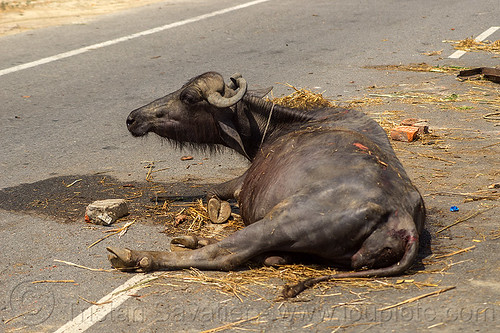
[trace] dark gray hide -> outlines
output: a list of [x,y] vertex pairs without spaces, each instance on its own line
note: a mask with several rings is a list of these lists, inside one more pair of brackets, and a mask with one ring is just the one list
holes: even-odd
[[[193,267],[206,270],[231,270],[258,256],[270,256],[275,253],[305,255],[333,265],[347,267],[358,271],[308,280],[301,284],[285,289],[284,296],[293,296],[314,283],[336,277],[364,277],[397,275],[410,267],[417,254],[419,236],[425,220],[424,203],[418,191],[412,184],[391,146],[383,129],[374,121],[362,113],[342,108],[325,108],[307,112],[276,106],[251,91],[246,92],[246,82],[237,76],[230,85],[225,85],[220,74],[209,72],[194,78],[177,91],[132,112],[127,119],[128,130],[136,137],[151,132],[172,140],[194,144],[223,145],[234,149],[251,161],[250,168],[241,177],[217,186],[210,195],[217,202],[236,197],[246,227],[221,241],[191,251],[177,252],[137,251],[108,247],[110,261],[117,269],[137,271],[169,270]],[[222,105],[214,101],[213,93],[220,99],[228,102]]]

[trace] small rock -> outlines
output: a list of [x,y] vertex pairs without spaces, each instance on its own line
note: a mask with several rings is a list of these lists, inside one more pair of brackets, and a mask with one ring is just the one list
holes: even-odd
[[181,161],[193,160],[195,158],[192,156],[183,156],[179,159],[181,159]]
[[105,225],[109,225],[115,222],[119,218],[124,216],[128,214],[128,206],[126,200],[122,199],[109,199],[103,200],[96,201],[86,207],[85,221],[96,224]]
[[391,139],[393,140],[400,141],[411,142],[417,139],[418,137],[419,128],[412,126],[397,126],[391,130]]

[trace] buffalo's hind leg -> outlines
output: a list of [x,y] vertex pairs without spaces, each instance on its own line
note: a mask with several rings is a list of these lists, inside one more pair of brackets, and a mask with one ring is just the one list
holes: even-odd
[[[371,234],[385,214],[385,209],[374,203],[365,203],[361,205],[352,205],[344,208],[337,202],[332,203],[337,197],[331,195],[331,191],[317,192],[315,196],[310,195],[310,189],[284,200],[268,212],[265,217],[251,224],[220,241],[191,251],[176,252],[134,251],[123,249],[108,248],[110,261],[117,269],[134,271],[171,270],[193,268],[212,270],[231,270],[262,254],[285,253],[313,255],[343,265],[350,265],[352,255],[358,250],[364,239]],[[268,264],[279,264],[284,262],[279,258],[270,258]]]
[[[278,209],[273,209],[265,218],[253,223],[218,242],[201,247],[190,251],[174,252],[148,251],[136,251],[110,247],[108,257],[114,267],[120,270],[139,272],[157,270],[173,270],[189,268],[194,268],[210,270],[231,270],[262,254],[271,253],[275,251],[285,252],[304,236],[303,230],[298,230],[294,225],[302,225],[303,217],[295,214],[284,214],[284,212],[296,211],[298,206],[288,201],[279,205]],[[194,247],[193,239],[187,237],[180,241]],[[277,257],[278,261],[271,260],[270,264],[281,264],[281,260]]]
[[188,268],[196,268],[204,270],[230,270],[242,264],[258,254],[250,244],[241,244],[235,244],[231,241],[222,240],[221,242],[210,244],[201,248],[189,251],[176,252],[154,251],[136,251],[128,249],[109,247],[106,249],[109,251],[108,258],[113,266],[119,270],[127,271],[144,272],[158,270],[176,270]]

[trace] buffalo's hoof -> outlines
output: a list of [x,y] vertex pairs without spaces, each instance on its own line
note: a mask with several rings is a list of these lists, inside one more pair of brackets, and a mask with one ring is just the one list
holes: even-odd
[[190,249],[196,249],[200,247],[198,238],[195,236],[178,236],[180,237],[176,237],[171,240],[171,250],[174,251],[180,251]]
[[275,266],[286,265],[290,263],[290,261],[285,258],[281,256],[269,256],[265,258],[263,264],[266,266]]
[[109,251],[108,258],[114,268],[122,271],[145,272],[149,271],[153,269],[153,259],[145,255],[141,256],[134,251],[130,250],[126,248],[121,248],[107,247],[106,249]]
[[199,238],[195,236],[181,236],[171,239],[171,251],[181,251],[198,249],[208,245],[216,243],[217,241],[216,239],[208,238]]
[[212,222],[218,224],[226,222],[229,218],[231,214],[231,208],[230,204],[226,201],[222,201],[216,198],[211,198],[208,202],[207,208],[210,219]]

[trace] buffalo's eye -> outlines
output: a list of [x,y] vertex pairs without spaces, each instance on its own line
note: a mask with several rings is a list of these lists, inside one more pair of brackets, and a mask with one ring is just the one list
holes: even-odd
[[195,104],[201,101],[202,101],[202,97],[200,95],[196,90],[188,88],[181,92],[180,98],[183,103],[186,104],[190,105]]

